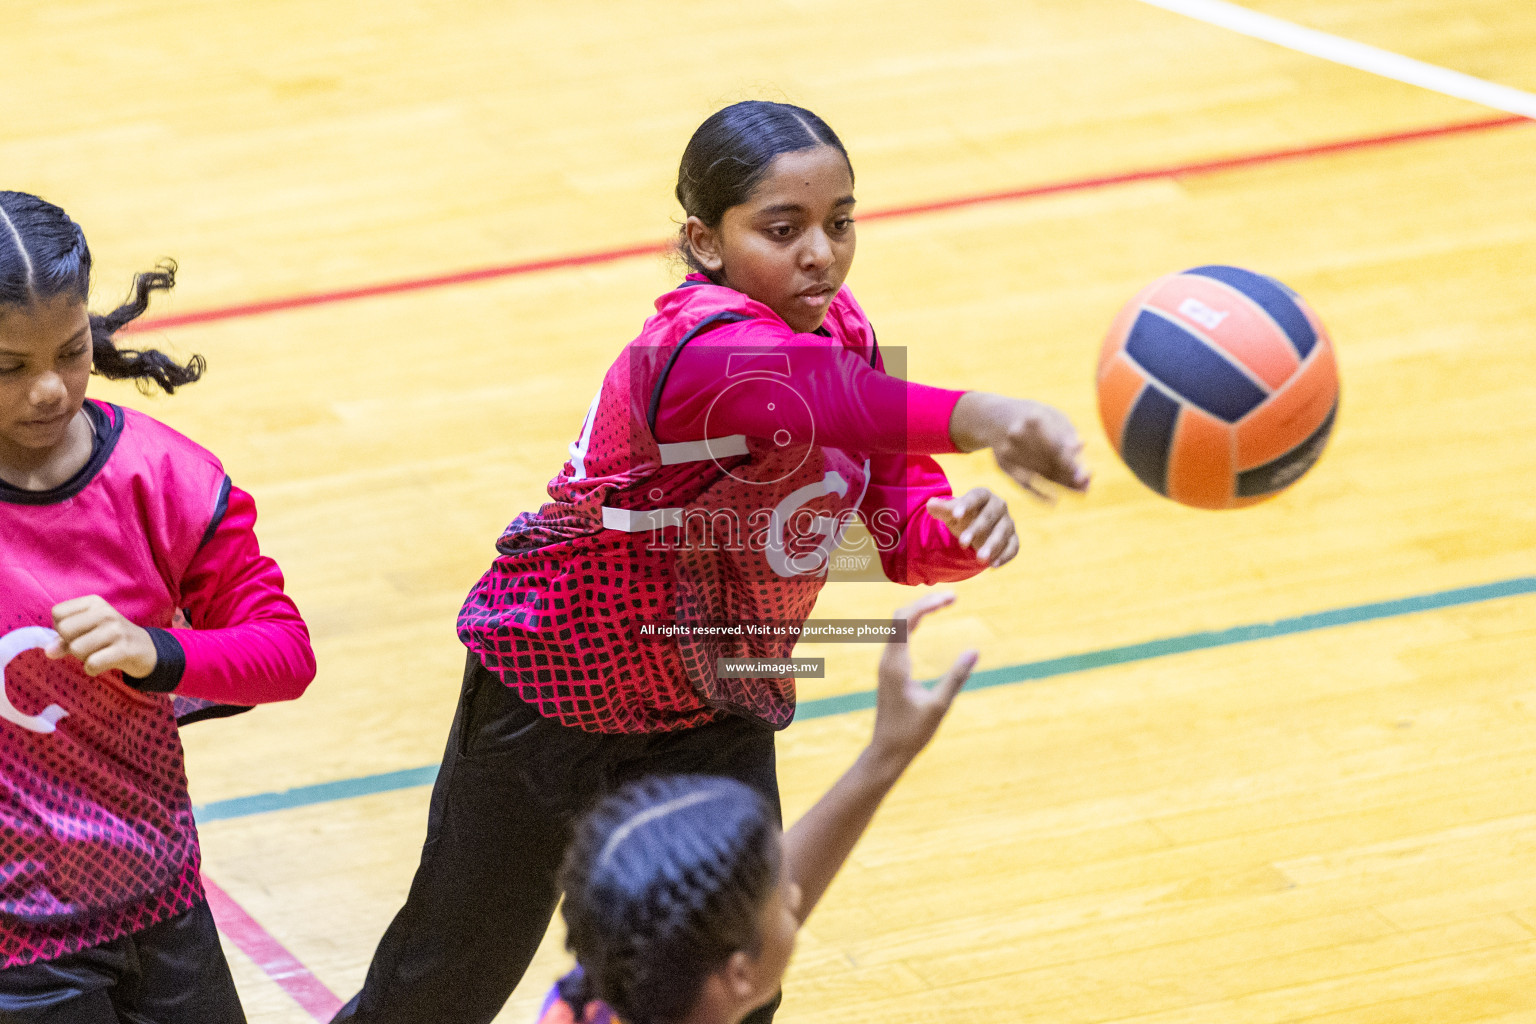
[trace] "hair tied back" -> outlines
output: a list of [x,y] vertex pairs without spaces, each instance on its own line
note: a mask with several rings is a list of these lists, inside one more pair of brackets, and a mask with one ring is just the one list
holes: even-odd
[[[82,229],[60,208],[28,192],[0,191],[0,300],[0,305],[25,308],[63,296],[84,305],[89,299],[92,258]],[[90,315],[94,372],[109,379],[134,379],[146,393],[156,386],[168,393],[200,378],[206,367],[203,357],[195,354],[183,365],[155,349],[117,349],[113,336],[147,310],[151,294],[173,288],[177,269],[174,261],[164,260],[153,271],[136,275],[128,300],[107,315]]]

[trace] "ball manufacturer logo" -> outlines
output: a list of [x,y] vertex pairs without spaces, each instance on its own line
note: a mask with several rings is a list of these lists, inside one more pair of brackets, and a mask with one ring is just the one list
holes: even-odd
[[33,626],[17,629],[0,638],[0,717],[30,731],[46,734],[55,732],[59,720],[67,716],[68,712],[56,704],[50,704],[38,715],[26,715],[11,703],[3,674],[13,659],[28,650],[45,648],[59,638],[53,629]]
[[1210,330],[1214,330],[1230,315],[1228,311],[1219,311],[1192,297],[1186,297],[1179,303],[1177,310],[1180,314],[1196,324]]

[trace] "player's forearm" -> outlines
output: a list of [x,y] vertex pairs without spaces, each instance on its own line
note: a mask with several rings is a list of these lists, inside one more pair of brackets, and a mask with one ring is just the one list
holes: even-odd
[[870,823],[879,806],[911,760],[884,752],[871,745],[827,792],[785,835],[785,870],[801,888],[800,918],[802,922],[808,917]]
[[979,392],[966,392],[956,403],[950,421],[951,440],[959,450],[968,452],[990,447],[1000,467],[1017,482],[1043,496],[1034,486],[1035,477],[1040,477],[1070,489],[1082,491],[1087,489],[1092,476],[1080,460],[1082,444],[1068,419],[1056,409],[1035,401]]
[[789,437],[828,446],[889,453],[954,451],[949,434],[953,407],[961,392],[904,381],[875,370],[853,353],[821,346],[781,345],[759,353],[735,351],[725,346],[693,346],[686,348],[673,367],[658,405],[655,436],[664,443],[735,434],[768,438],[787,432]]
[[993,447],[1005,438],[1010,427],[1025,416],[1031,403],[1025,400],[979,391],[969,391],[962,395],[953,408],[949,427],[951,439],[957,449],[963,452],[970,452]]
[[185,651],[185,671],[174,691],[182,695],[237,705],[252,705],[295,699],[301,695],[315,676],[316,664],[303,620],[274,619],[247,622],[238,626],[213,630],[169,630]]
[[254,621],[230,628],[207,630],[150,628],[147,632],[155,650],[151,671],[136,676],[125,668],[125,681],[132,687],[149,692],[167,692],[227,704],[247,706],[294,699],[301,695],[315,676],[315,663],[307,632],[302,620],[280,618],[267,621]]

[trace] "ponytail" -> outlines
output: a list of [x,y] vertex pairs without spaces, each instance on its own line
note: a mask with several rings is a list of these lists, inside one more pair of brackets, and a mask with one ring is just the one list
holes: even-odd
[[[82,229],[61,209],[29,193],[0,190],[0,305],[23,306],[65,295],[83,304],[88,301],[92,260]],[[146,311],[151,293],[173,288],[177,264],[167,259],[153,271],[137,275],[129,299],[110,314],[90,316],[95,373],[110,379],[134,379],[145,393],[157,386],[168,393],[200,378],[206,366],[203,357],[195,354],[183,365],[154,349],[118,349],[113,335]]]
[[90,319],[93,350],[94,372],[108,379],[136,379],[147,393],[153,384],[172,394],[176,388],[197,381],[205,371],[206,361],[202,355],[193,355],[184,366],[156,349],[123,349],[116,346],[113,336],[146,311],[151,293],[173,289],[177,267],[173,260],[164,260],[152,271],[136,275],[130,296],[124,303],[107,315],[91,314]]

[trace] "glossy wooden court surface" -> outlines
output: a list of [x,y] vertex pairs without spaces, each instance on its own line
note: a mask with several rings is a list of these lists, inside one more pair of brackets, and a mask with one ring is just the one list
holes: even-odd
[[[662,242],[673,229],[672,177],[688,132],[716,106],[742,97],[785,98],[818,110],[849,144],[865,220],[851,282],[888,348],[904,348],[913,379],[1041,397],[1065,409],[1084,433],[1097,474],[1091,494],[1047,509],[1007,490],[1025,545],[1016,563],[958,587],[962,602],[920,634],[915,659],[929,673],[972,644],[992,669],[1533,576],[1536,454],[1536,125],[1476,126],[1500,113],[1315,59],[1127,0],[988,3],[540,4],[64,2],[8,8],[0,38],[0,183],[57,200],[85,226],[98,262],[97,307],[115,302],[133,271],[175,255],[182,284],[156,314],[173,315]],[[1536,596],[1508,596],[1261,639],[972,692],[888,806],[803,936],[779,1021],[1439,1022],[1536,1020]],[[678,271],[659,257],[634,257],[135,335],[210,360],[208,379],[166,401],[98,382],[94,394],[145,407],[213,449],[262,508],[260,532],[312,626],[322,670],[303,701],[188,730],[189,775],[200,804],[423,767],[440,755],[463,663],[452,618],[506,520],[540,501],[604,369]],[[1330,451],[1292,493],[1242,513],[1194,513],[1151,495],[1115,461],[1097,427],[1091,374],[1100,336],[1123,301],[1159,274],[1216,261],[1274,274],[1317,308],[1338,344],[1344,400]],[[409,881],[424,830],[427,789],[413,787],[210,821],[202,828],[207,873],[326,987],[348,997]],[[1506,85],[1536,92],[1536,8],[1509,0],[1247,0],[1244,6]],[[787,813],[804,809],[864,742],[868,711],[797,722],[779,744]],[[877,211],[1354,141],[1360,147],[884,218]],[[230,953],[252,1022],[298,1024],[311,1017],[244,953]],[[828,645],[829,677],[802,687],[808,701],[869,689],[876,649]],[[881,615],[907,596],[898,586],[848,583],[825,591],[819,615]],[[564,963],[557,929],[500,1020],[523,1022]],[[983,455],[943,459],[956,487],[1006,486]],[[1370,140],[1459,124],[1467,131],[1388,143]]]

